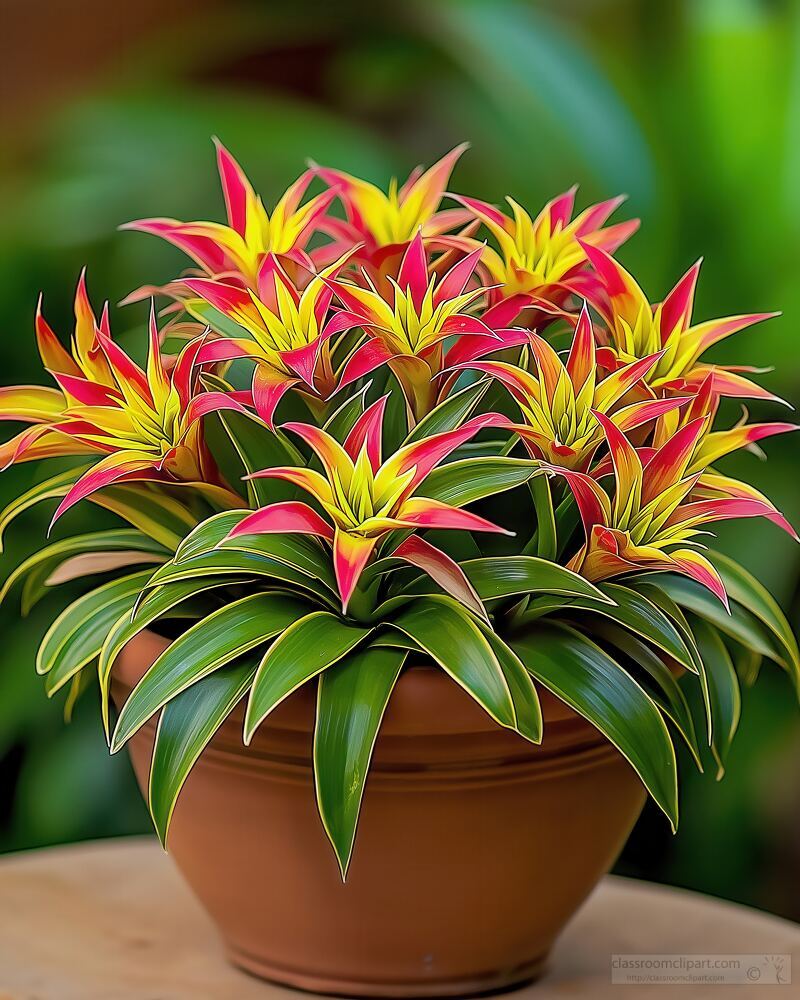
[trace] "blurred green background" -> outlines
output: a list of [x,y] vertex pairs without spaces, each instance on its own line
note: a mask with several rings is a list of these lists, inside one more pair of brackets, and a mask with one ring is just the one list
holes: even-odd
[[[31,324],[38,292],[44,290],[47,316],[64,337],[71,328],[71,298],[79,268],[86,262],[92,295],[117,301],[138,284],[170,277],[185,264],[181,255],[148,236],[116,233],[117,224],[159,213],[189,219],[222,217],[210,138],[215,133],[239,156],[268,206],[310,157],[382,183],[468,139],[473,147],[457,167],[453,186],[493,201],[510,192],[531,209],[577,181],[581,206],[624,190],[644,227],[620,255],[656,300],[699,255],[706,255],[696,313],[700,317],[780,308],[785,315],[723,344],[718,358],[776,366],[763,381],[788,400],[800,401],[797,319],[800,313],[800,3],[761,0],[562,0],[557,4],[492,1],[312,4],[142,0],[123,9],[87,0],[80,9],[53,1],[4,6],[0,172],[0,280],[4,382],[40,380]],[[786,678],[768,668],[745,698],[742,721],[724,781],[697,775],[683,759],[682,826],[674,838],[655,808],[647,808],[617,868],[620,872],[699,889],[800,920],[800,716]],[[33,668],[34,652],[53,609],[44,604],[22,621],[13,597],[0,611],[0,851],[148,830],[148,822],[125,757],[108,759],[92,697],[83,700],[70,727],[63,726],[61,704],[48,702]],[[721,532],[723,543],[766,583],[797,624],[799,550],[775,528],[741,522]],[[790,435],[768,443],[769,464],[749,454],[729,460],[726,471],[755,480],[799,525],[798,440]],[[19,520],[8,535],[0,577],[40,545],[49,515],[43,510]],[[26,465],[2,474],[2,503],[43,473]],[[133,306],[116,315],[117,333],[142,327],[144,306]],[[74,511],[59,531],[85,529],[97,512]]]

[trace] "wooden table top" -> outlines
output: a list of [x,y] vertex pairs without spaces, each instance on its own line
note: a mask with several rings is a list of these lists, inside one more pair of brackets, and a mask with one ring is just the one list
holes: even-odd
[[[0,859],[0,1000],[296,1000],[299,994],[252,978],[227,965],[212,927],[169,860],[153,840],[134,838],[17,854]],[[684,891],[610,877],[600,885],[560,938],[544,979],[513,994],[519,1000],[550,1000],[557,997],[652,997],[668,1000],[674,990],[657,985],[611,985],[612,954],[654,954],[793,955],[795,985],[782,990],[758,984],[736,986],[736,1000],[800,995],[800,925]],[[699,997],[721,998],[726,993],[708,986],[682,986],[677,993],[684,1000]]]

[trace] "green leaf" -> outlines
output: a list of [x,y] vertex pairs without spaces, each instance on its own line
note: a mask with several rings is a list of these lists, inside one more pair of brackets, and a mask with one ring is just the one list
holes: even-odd
[[656,802],[668,817],[673,829],[677,828],[678,814],[677,787],[677,767],[674,749],[665,723],[655,703],[624,669],[596,645],[576,631],[561,625],[540,625],[528,634],[515,636],[512,645],[533,677],[599,729],[629,761]]
[[40,502],[45,500],[63,497],[82,474],[89,469],[91,465],[83,465],[79,467],[67,470],[42,482],[36,484],[9,503],[0,513],[0,551],[2,551],[2,537],[9,524],[17,517]]
[[213,330],[224,336],[236,339],[251,339],[247,330],[203,299],[192,299],[187,301],[186,306],[188,312],[202,323],[208,326]]
[[128,594],[95,609],[90,617],[82,617],[76,614],[72,617],[72,631],[63,641],[51,660],[45,678],[45,689],[47,696],[51,697],[86,666],[98,657],[108,631],[121,615],[129,614],[140,593],[138,586],[130,589]]
[[747,687],[752,687],[758,678],[763,660],[761,655],[753,651],[740,646],[737,644],[734,659],[734,665],[741,683]]
[[716,597],[701,585],[687,578],[671,574],[659,574],[657,583],[652,584],[659,588],[679,606],[708,621],[721,631],[746,647],[774,661],[788,671],[792,669],[787,659],[783,645],[778,643],[773,634],[762,622],[734,600],[730,601],[730,615]]
[[198,622],[173,642],[157,659],[134,689],[121,710],[110,748],[115,753],[156,712],[171,699],[197,681],[259,645],[267,643],[308,611],[308,605],[296,599],[276,594],[254,594],[229,604]]
[[602,615],[615,621],[656,645],[694,673],[695,667],[691,653],[678,630],[664,613],[648,598],[629,587],[610,583],[600,583],[599,588],[613,604],[596,602],[592,600],[580,599],[571,602],[563,609],[567,613],[572,610],[583,612],[588,611]]
[[483,601],[531,593],[550,593],[568,596],[582,596],[596,599],[601,603],[610,601],[599,588],[572,571],[541,558],[520,555],[498,558],[483,558],[464,562],[461,566]]
[[64,704],[64,722],[67,724],[71,722],[75,706],[83,693],[90,687],[93,679],[91,672],[85,670],[81,670],[72,677]]
[[512,695],[502,667],[489,642],[474,617],[453,599],[443,596],[429,596],[419,598],[399,611],[391,624],[397,630],[407,635],[436,661],[499,724],[512,729],[517,728]]
[[515,652],[490,628],[481,623],[480,627],[491,648],[502,670],[512,698],[516,722],[515,729],[523,737],[534,743],[541,743],[543,732],[543,722],[540,701],[530,674]]
[[598,638],[613,646],[623,654],[634,669],[629,671],[645,688],[659,708],[671,719],[685,741],[699,769],[703,769],[694,723],[689,705],[677,678],[656,652],[626,629],[613,622],[593,622],[591,633],[593,638]]
[[330,558],[317,541],[296,533],[240,536],[226,541],[227,535],[250,511],[226,511],[208,518],[189,534],[176,551],[175,562],[180,563],[217,548],[221,551],[248,552],[281,562],[315,579],[324,581],[334,592],[336,587]]
[[219,551],[224,553],[229,551],[248,553],[281,562],[323,584],[334,593],[338,593],[329,550],[325,550],[317,541],[299,534],[290,533],[285,535],[271,534],[240,536],[220,544]]
[[285,562],[249,551],[225,548],[212,550],[176,564],[168,563],[158,569],[151,577],[148,588],[180,580],[195,579],[216,575],[264,577],[290,584],[294,588],[307,592],[334,606],[337,604],[331,588]]
[[[306,464],[300,453],[282,432],[269,430],[258,418],[231,411],[218,412],[218,418],[240,458],[246,474],[280,466],[299,466]],[[294,499],[297,495],[297,487],[276,479],[246,479],[249,502],[255,508],[269,503]]]
[[534,503],[537,521],[536,531],[530,544],[535,546],[536,554],[541,558],[552,561],[557,559],[557,532],[555,514],[548,476],[539,475],[529,481],[529,487]]
[[[36,661],[36,669],[38,674],[48,674],[57,662],[63,646],[69,641],[80,637],[80,633],[95,616],[102,613],[108,606],[114,606],[131,598],[130,608],[149,578],[149,570],[116,579],[88,592],[72,603],[56,618],[47,631],[38,649]],[[118,610],[108,627],[122,614],[122,610]],[[97,646],[98,652],[105,635]]]
[[110,738],[109,715],[110,680],[113,665],[124,646],[149,625],[158,619],[170,615],[175,618],[177,613],[175,609],[187,602],[194,604],[193,599],[208,590],[240,582],[244,578],[224,579],[210,578],[197,580],[193,578],[164,585],[152,591],[136,607],[133,614],[123,614],[112,624],[104,641],[99,655],[98,674],[101,696],[101,714],[107,742]]
[[793,679],[800,695],[800,651],[791,627],[778,604],[764,586],[736,562],[722,553],[713,552],[714,563],[719,572],[729,596],[762,622],[773,634],[786,652],[792,671]]
[[486,392],[490,384],[490,380],[484,379],[449,396],[422,419],[409,434],[405,440],[404,445],[425,439],[435,434],[457,429],[468,418]]
[[158,724],[153,750],[149,784],[149,806],[154,825],[162,846],[166,846],[169,828],[178,796],[194,764],[219,728],[244,695],[256,673],[257,661],[256,657],[248,657],[239,662],[228,665],[205,677],[176,696],[164,706]]
[[168,556],[168,550],[136,529],[115,529],[79,535],[57,541],[32,554],[11,573],[0,590],[0,604],[6,598],[13,586],[23,578],[27,576],[23,615],[27,613],[47,591],[49,579],[57,568],[73,557],[87,553],[113,551],[137,551],[143,554],[142,562],[152,561],[152,556]]
[[159,488],[141,483],[127,485],[114,485],[92,494],[89,499],[98,505],[116,514],[172,551],[197,523],[197,517],[182,503]]
[[739,722],[741,710],[741,694],[738,679],[729,653],[716,628],[698,618],[692,625],[703,668],[701,675],[705,690],[704,694],[708,707],[709,731],[709,742],[718,767],[717,779],[724,775],[724,764]]
[[211,516],[200,523],[187,534],[175,551],[174,562],[178,563],[215,548],[251,511],[233,510],[218,513]]
[[[362,389],[346,400],[335,410],[323,425],[323,429],[338,441],[342,443],[352,429],[359,417],[363,414],[366,404],[366,395],[372,383],[368,382]],[[301,456],[301,462],[291,464],[306,465]]]
[[314,772],[318,807],[325,830],[335,851],[343,880],[349,868],[366,779],[379,729],[386,707],[407,655],[405,650],[369,647],[348,656],[333,669],[324,672],[319,681],[314,739]]
[[466,458],[436,468],[426,477],[419,491],[427,497],[460,507],[524,484],[536,471],[537,465],[534,461],[501,457]]
[[244,730],[244,742],[249,744],[258,726],[277,705],[303,684],[335,663],[348,653],[372,631],[372,627],[360,627],[349,624],[339,617],[326,611],[315,611],[292,623],[266,652],[258,669],[248,701]]

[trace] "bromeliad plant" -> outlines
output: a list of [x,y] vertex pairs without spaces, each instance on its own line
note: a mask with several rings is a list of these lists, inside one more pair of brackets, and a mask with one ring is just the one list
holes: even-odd
[[[160,332],[153,311],[141,367],[111,337],[107,308],[96,318],[81,278],[71,351],[37,312],[36,339],[54,387],[16,386],[0,391],[0,416],[26,426],[2,448],[4,465],[57,457],[59,472],[31,487],[0,515],[0,529],[39,501],[56,501],[54,523],[85,498],[125,523],[49,542],[9,575],[1,599],[20,581],[24,611],[59,585],[101,577],[56,617],[41,644],[36,664],[50,696],[68,685],[68,706],[98,676],[103,722],[113,752],[158,715],[150,784],[150,811],[163,842],[183,782],[216,731],[240,702],[246,705],[243,739],[248,744],[276,707],[304,684],[318,688],[314,762],[320,816],[344,875],[350,862],[365,782],[382,717],[401,672],[433,660],[501,726],[536,744],[545,739],[538,691],[547,689],[593,723],[625,756],[674,827],[678,822],[675,733],[702,767],[706,742],[720,774],[740,715],[740,682],[752,683],[764,657],[785,668],[800,693],[800,655],[791,631],[771,595],[729,557],[703,548],[710,523],[732,517],[765,517],[797,537],[766,496],[714,467],[729,452],[795,428],[784,422],[714,428],[725,397],[773,398],[739,369],[715,366],[700,357],[709,346],[766,315],[697,322],[691,319],[696,267],[655,307],[611,255],[637,224],[605,225],[617,199],[573,215],[574,191],[553,200],[534,219],[512,200],[513,219],[480,201],[445,193],[461,148],[387,192],[338,171],[312,166],[268,212],[232,157],[218,146],[227,224],[152,219],[129,226],[173,241],[199,265],[163,288],[170,321]],[[148,626],[173,638],[113,719],[108,685],[122,647]]]

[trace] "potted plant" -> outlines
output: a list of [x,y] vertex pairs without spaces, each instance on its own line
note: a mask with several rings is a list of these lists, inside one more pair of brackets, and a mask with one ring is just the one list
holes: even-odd
[[2,447],[4,464],[63,457],[61,472],[32,486],[0,515],[0,528],[40,501],[57,501],[54,523],[82,499],[114,513],[121,525],[50,541],[9,575],[1,596],[22,580],[25,609],[64,582],[100,577],[55,619],[41,643],[36,664],[49,696],[65,688],[69,706],[99,676],[102,717],[112,752],[128,746],[158,834],[217,923],[233,960],[258,974],[297,986],[352,995],[465,995],[535,977],[557,933],[617,855],[649,792],[674,829],[678,821],[675,738],[685,742],[699,767],[710,755],[720,775],[739,717],[740,683],[752,683],[764,657],[784,668],[798,690],[800,659],[793,634],[772,597],[734,561],[701,545],[711,522],[761,516],[797,536],[766,496],[715,469],[723,455],[794,427],[786,423],[716,424],[725,399],[775,399],[743,369],[707,363],[705,349],[767,315],[693,320],[697,264],[655,305],[612,255],[637,223],[606,224],[620,198],[574,213],[574,189],[550,201],[534,219],[510,198],[510,215],[474,198],[444,194],[462,147],[387,192],[339,171],[311,166],[268,213],[233,157],[217,145],[227,223],[148,219],[127,226],[165,238],[189,254],[194,266],[171,283],[130,296],[166,298],[161,329],[153,306],[140,364],[114,342],[107,308],[95,314],[81,276],[69,350],[37,310],[35,328],[42,360],[56,386],[5,388],[1,416],[28,425]]

